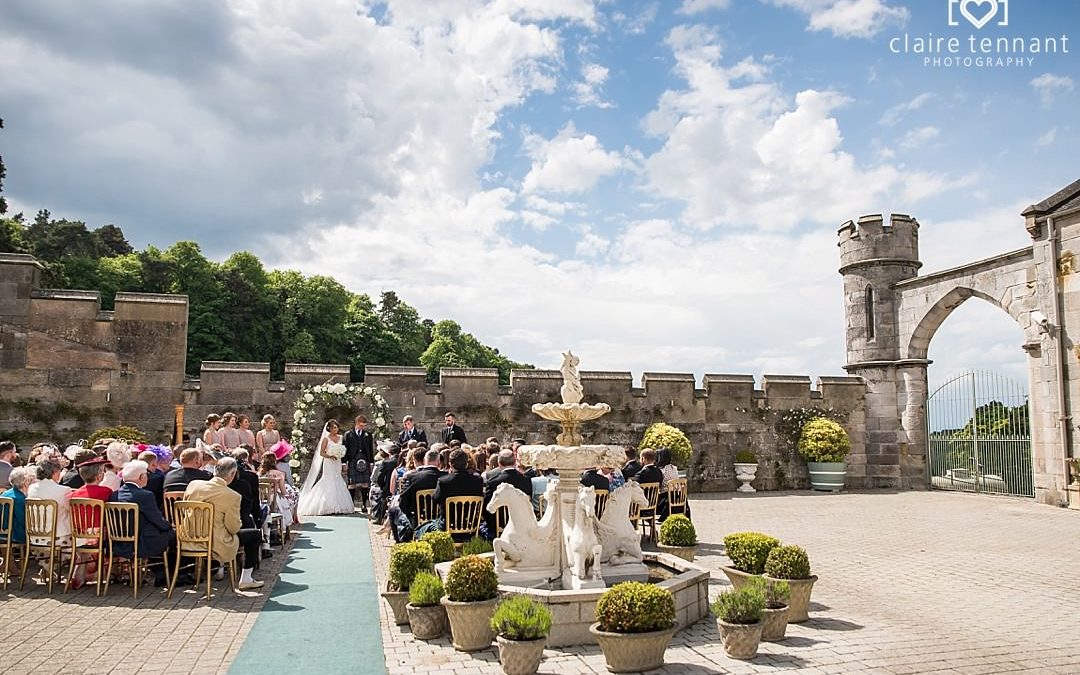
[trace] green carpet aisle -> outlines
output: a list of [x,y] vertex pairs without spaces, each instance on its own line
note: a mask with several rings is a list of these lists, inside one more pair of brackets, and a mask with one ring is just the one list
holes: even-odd
[[229,670],[230,675],[264,675],[275,673],[333,675],[337,673],[382,674],[386,672],[379,622],[378,599],[368,532],[368,520],[359,517],[329,516],[307,518],[302,533],[289,553],[289,558],[267,601]]

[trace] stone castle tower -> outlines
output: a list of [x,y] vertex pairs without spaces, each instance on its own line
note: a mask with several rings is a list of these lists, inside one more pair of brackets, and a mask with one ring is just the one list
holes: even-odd
[[925,464],[921,408],[925,406],[927,360],[903,359],[905,348],[901,341],[898,283],[916,277],[921,266],[918,253],[918,222],[906,214],[893,214],[887,225],[881,213],[859,217],[857,222],[848,221],[839,230],[840,272],[843,276],[846,329],[846,371],[863,378],[867,384],[866,407],[866,485],[874,487],[919,487],[925,484]]

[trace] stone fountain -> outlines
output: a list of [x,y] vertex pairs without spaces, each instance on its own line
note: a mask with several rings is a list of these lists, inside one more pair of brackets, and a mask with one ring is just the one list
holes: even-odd
[[584,393],[577,368],[580,359],[567,351],[561,369],[564,382],[561,388],[562,403],[539,403],[532,406],[532,411],[544,419],[559,422],[561,430],[554,445],[524,445],[518,449],[519,464],[541,470],[556,469],[562,479],[549,484],[546,510],[538,523],[530,510],[514,504],[510,486],[501,486],[487,508],[492,512],[502,506],[508,506],[508,523],[501,536],[494,541],[496,566],[501,582],[521,586],[560,586],[565,590],[600,588],[619,581],[648,579],[648,570],[643,563],[639,536],[628,519],[631,502],[648,506],[643,493],[636,483],[612,496],[601,519],[595,513],[595,489],[578,485],[578,477],[584,469],[602,466],[620,468],[625,459],[624,447],[611,445],[584,445],[580,429],[583,422],[597,419],[612,410],[607,403],[583,404]]
[[[577,369],[579,358],[567,351],[561,369],[564,381],[561,391],[562,402],[535,404],[532,409],[538,416],[560,423],[561,431],[553,445],[528,445],[518,448],[519,463],[540,470],[554,468],[560,472],[561,480],[550,481],[546,494],[546,508],[539,521],[535,517],[530,497],[507,483],[499,486],[486,507],[494,514],[501,506],[507,509],[508,521],[500,536],[493,541],[494,559],[502,593],[523,594],[549,607],[554,620],[547,645],[554,648],[596,643],[588,628],[595,620],[595,605],[607,586],[624,581],[650,581],[670,591],[675,597],[677,620],[681,629],[708,615],[709,573],[694,564],[665,553],[642,552],[640,536],[628,515],[632,505],[648,506],[643,490],[633,480],[610,494],[601,519],[595,515],[595,489],[578,484],[581,471],[598,466],[620,467],[625,459],[623,446],[582,445],[581,424],[610,412],[609,404],[583,404],[584,394]],[[436,569],[445,577],[451,563],[441,563]]]

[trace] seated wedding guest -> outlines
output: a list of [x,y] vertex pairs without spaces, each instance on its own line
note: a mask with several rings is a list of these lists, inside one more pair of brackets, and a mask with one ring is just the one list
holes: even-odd
[[642,467],[641,463],[638,459],[638,453],[637,449],[631,446],[627,446],[625,453],[626,461],[622,468],[622,472],[624,479],[629,480],[635,476]]
[[285,441],[277,441],[271,448],[270,452],[276,461],[276,469],[283,474],[286,482],[291,487],[295,487],[293,480],[292,469],[289,462],[289,456],[293,450],[293,447]]
[[[83,485],[72,492],[70,498],[76,498],[95,499],[108,502],[114,492],[101,484],[109,460],[102,458],[96,458],[82,463],[78,468]],[[100,522],[94,522],[93,527],[100,527]]]
[[[158,508],[153,494],[146,489],[149,468],[146,462],[139,460],[132,460],[122,468],[123,484],[114,497],[114,502],[138,504],[139,510],[138,539],[139,556],[150,559],[155,587],[163,587],[166,583],[166,566],[170,563],[165,553],[175,538],[175,533]],[[130,557],[135,554],[132,544],[117,541],[114,545],[114,554],[120,557]]]
[[670,449],[666,448],[661,448],[657,450],[656,466],[661,469],[663,479],[661,483],[661,490],[666,489],[668,481],[676,479],[679,477],[678,467],[672,463],[672,457]]
[[275,494],[277,495],[276,504],[277,511],[282,514],[282,522],[284,527],[289,527],[301,523],[296,515],[299,501],[299,492],[285,481],[285,476],[276,466],[276,459],[273,453],[269,453],[264,456],[259,468],[259,476],[269,479],[273,482]]
[[200,460],[200,468],[205,472],[213,474],[213,468],[221,455],[215,450],[211,450],[204,446],[203,447]]
[[643,467],[635,474],[634,479],[640,484],[654,483],[659,484],[663,481],[663,476],[661,471],[656,465],[656,461],[657,455],[656,451],[650,448],[646,448],[639,453]]
[[237,425],[239,437],[239,446],[247,446],[254,462],[261,458],[261,452],[257,457],[255,454],[256,444],[255,433],[250,429],[251,424],[248,416],[242,414],[237,417]]
[[202,452],[198,449],[190,448],[180,452],[180,468],[171,470],[166,474],[163,484],[163,492],[185,490],[189,483],[194,480],[209,480],[212,475],[200,469]]
[[501,472],[499,465],[498,451],[488,455],[487,466],[483,476],[485,483],[491,480]]
[[[449,462],[451,473],[438,478],[433,497],[437,516],[441,520],[441,524],[436,527],[445,531],[445,503],[447,498],[461,496],[473,496],[482,497],[484,493],[484,486],[482,478],[468,471],[469,461],[468,454],[460,449],[450,451]],[[465,536],[458,541],[467,541],[470,536]]]
[[83,486],[84,482],[79,473],[79,467],[84,463],[89,461],[98,459],[98,455],[92,450],[80,449],[74,456],[72,464],[62,475],[60,484],[75,489]]
[[600,475],[607,479],[609,483],[609,491],[613,491],[625,484],[625,479],[621,471],[612,467],[599,467],[599,471]]
[[9,479],[9,475],[14,467],[13,461],[17,454],[17,449],[15,444],[10,441],[0,441],[0,488],[5,489],[12,487]]
[[122,482],[120,473],[124,465],[131,460],[132,456],[131,447],[125,443],[118,441],[114,441],[107,446],[106,452],[106,456],[110,463],[106,467],[105,474],[102,480],[101,484],[114,492],[121,486]]
[[506,449],[499,452],[496,456],[498,464],[498,473],[485,482],[483,509],[484,522],[481,526],[481,535],[490,540],[494,538],[496,529],[495,514],[487,512],[487,505],[498,486],[505,482],[510,484],[531,498],[532,492],[532,482],[521,473],[516,467],[516,459],[512,450]]
[[238,590],[250,590],[262,587],[264,582],[252,579],[255,560],[259,560],[261,535],[257,529],[241,528],[240,495],[228,486],[235,479],[238,471],[235,459],[225,456],[214,466],[214,476],[209,480],[194,480],[188,486],[183,499],[209,503],[214,506],[213,545],[214,557],[220,561],[231,561],[237,556],[240,546],[244,546],[244,560]]
[[[259,495],[259,484],[258,477],[248,464],[249,454],[247,450],[242,448],[238,448],[232,451],[232,456],[237,466],[237,477],[230,483],[229,487],[241,495],[241,519],[243,528],[254,528],[264,530],[264,518]],[[264,540],[262,544],[262,554],[264,558],[272,556],[268,542]],[[263,532],[267,537],[269,532]]]
[[160,458],[156,451],[152,449],[157,446],[152,446],[139,454],[138,459],[148,464],[148,482],[146,488],[153,494],[158,505],[159,510],[163,510],[163,504],[164,480],[166,472],[159,467]]
[[220,430],[220,442],[225,450],[232,450],[238,447],[241,443],[239,429],[237,425],[237,416],[231,412],[227,412],[222,415],[222,426]]
[[549,468],[538,474],[533,476],[530,480],[532,488],[532,504],[534,511],[538,511],[540,507],[540,499],[545,493],[549,484],[552,479],[558,479],[558,474],[556,470]]
[[611,491],[609,479],[602,474],[595,466],[584,471],[579,481],[580,485],[593,488],[599,490],[606,490]]
[[[11,542],[20,544],[26,542],[25,527],[25,500],[30,486],[36,479],[35,469],[31,467],[16,467],[9,472],[10,487],[0,495],[13,500],[11,531]],[[6,528],[7,522],[1,524]]]
[[421,523],[417,523],[416,492],[421,490],[436,489],[439,478],[444,474],[437,467],[439,455],[437,450],[431,449],[422,457],[423,465],[403,478],[398,507],[390,507],[390,524],[395,541],[411,541],[414,529]]
[[57,482],[60,476],[62,467],[58,453],[41,453],[35,466],[37,481],[32,484],[27,492],[27,497],[35,499],[50,499],[57,502],[58,508],[56,523],[56,539],[60,544],[65,546],[70,544],[71,527],[69,501],[72,489],[61,485]]

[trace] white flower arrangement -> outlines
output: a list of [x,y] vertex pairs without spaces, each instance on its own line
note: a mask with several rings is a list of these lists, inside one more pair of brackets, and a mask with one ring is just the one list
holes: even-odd
[[312,386],[301,386],[296,402],[293,417],[294,425],[289,439],[295,448],[294,459],[289,462],[293,468],[300,468],[300,458],[312,455],[312,449],[304,446],[304,430],[317,416],[314,409],[317,405],[351,407],[358,403],[355,399],[361,396],[367,399],[370,406],[370,417],[375,420],[375,435],[377,440],[387,438],[389,430],[387,420],[391,418],[391,412],[387,401],[375,387],[350,384],[328,382]]

